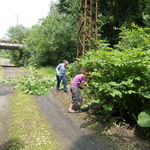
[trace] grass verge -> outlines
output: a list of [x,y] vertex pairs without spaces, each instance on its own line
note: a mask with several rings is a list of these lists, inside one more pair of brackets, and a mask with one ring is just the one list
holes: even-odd
[[3,69],[4,68],[0,67],[0,78],[4,77],[3,76]]
[[50,67],[41,67],[36,69],[40,75],[45,76],[51,77],[55,77],[56,73],[56,71],[54,67],[48,66]]
[[43,117],[44,116],[41,116],[37,106],[32,96],[21,93],[15,93],[12,98],[11,104],[12,106],[12,122],[10,128],[10,140],[6,146],[6,149],[17,150],[56,150],[56,144],[54,138],[52,134],[52,130],[49,126],[48,124]]

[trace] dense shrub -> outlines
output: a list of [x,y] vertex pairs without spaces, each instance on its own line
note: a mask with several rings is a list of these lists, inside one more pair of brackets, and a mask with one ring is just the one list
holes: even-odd
[[30,52],[30,53],[27,58],[27,64],[40,66],[45,65],[55,65],[65,59],[69,61],[73,61],[74,58],[75,60],[76,52],[76,30],[77,30],[75,26],[71,25],[74,24],[74,20],[73,16],[67,16],[61,15],[57,13],[53,13],[48,16],[43,20],[41,25],[34,26],[31,30],[30,29],[29,35],[26,40],[27,46],[27,47],[26,51]]
[[[107,48],[100,48],[99,50],[93,51],[88,52],[84,58],[78,59],[76,63],[73,64],[69,70],[72,77],[77,73],[79,73],[80,68],[84,68],[86,70],[90,71],[90,75],[88,79],[89,83],[88,99],[85,106],[87,107],[91,107],[93,112],[102,114],[110,117],[113,116],[121,117],[121,119],[129,122],[136,123],[138,118],[139,113],[144,109],[150,106],[150,58],[149,39],[146,38],[150,35],[146,33],[142,35],[137,36],[137,38],[133,38],[133,42],[131,37],[134,37],[135,31],[140,33],[142,29],[137,29],[129,31],[127,30],[122,33],[121,36],[122,39],[116,47],[119,49],[113,49],[112,51],[108,51]],[[125,39],[130,40],[130,42],[127,46]],[[133,43],[137,43],[137,45],[133,45]],[[139,44],[139,39],[142,41]]]
[[121,28],[122,32],[120,34],[120,39],[121,39],[117,45],[115,47],[120,50],[126,51],[130,50],[134,48],[139,48],[143,50],[150,50],[150,28],[139,28],[137,25],[133,24],[132,23],[132,28],[127,28],[123,27]]
[[117,108],[122,117],[129,117],[133,120],[137,118],[138,113],[146,106],[148,102],[147,98],[149,98],[150,82],[149,76],[150,72],[150,57],[147,55],[150,55],[150,51],[144,52],[139,49],[135,49],[127,52],[121,52],[117,50],[114,50],[110,52],[104,51],[92,51],[87,53],[85,58],[79,60],[77,65],[82,67],[90,71],[89,84],[90,92],[95,100],[90,100],[89,104],[96,104],[101,106],[98,110],[96,111],[101,111],[102,106],[105,111],[109,111],[116,112]]

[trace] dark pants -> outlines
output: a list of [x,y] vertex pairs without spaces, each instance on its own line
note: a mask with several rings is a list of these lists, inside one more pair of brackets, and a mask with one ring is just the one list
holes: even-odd
[[70,90],[72,94],[72,99],[71,103],[73,104],[77,104],[78,102],[82,102],[83,100],[80,92],[78,88],[72,88],[71,86]]
[[57,82],[56,90],[59,91],[60,89],[60,85],[62,79],[63,85],[63,89],[66,93],[67,89],[67,78],[64,74],[64,76],[56,76]]

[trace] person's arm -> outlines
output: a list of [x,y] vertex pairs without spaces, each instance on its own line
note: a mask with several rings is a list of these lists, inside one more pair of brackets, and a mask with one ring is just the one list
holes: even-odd
[[59,64],[56,68],[56,72],[58,76],[60,75],[59,72],[59,70],[61,66],[61,64]]
[[59,71],[56,67],[56,73],[59,77]]
[[85,78],[82,78],[80,81],[80,85],[83,86],[88,86],[88,83],[87,83]]
[[88,86],[88,83],[86,81],[84,81],[80,83],[82,84],[80,85]]

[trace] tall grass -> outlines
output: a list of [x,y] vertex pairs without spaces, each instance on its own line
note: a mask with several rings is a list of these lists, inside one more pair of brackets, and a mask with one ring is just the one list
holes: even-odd
[[55,77],[56,71],[54,67],[48,66],[46,67],[41,67],[37,69],[38,73],[41,75],[51,77]]

